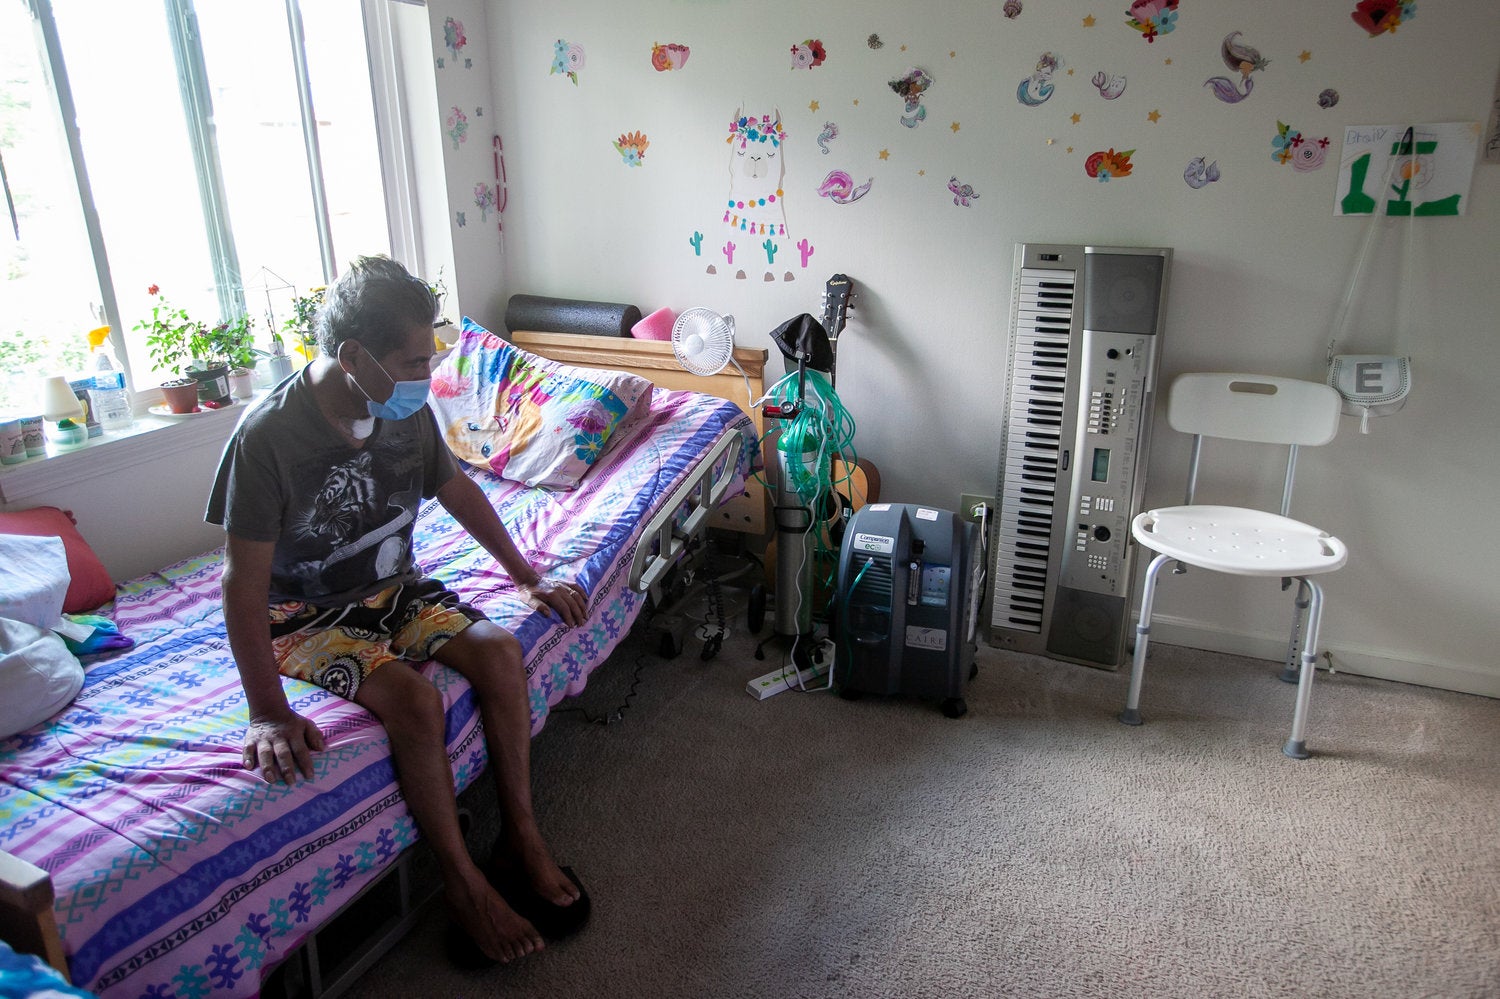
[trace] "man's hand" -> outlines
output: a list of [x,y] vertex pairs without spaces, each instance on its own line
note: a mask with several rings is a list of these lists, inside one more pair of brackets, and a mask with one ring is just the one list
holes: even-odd
[[252,718],[245,735],[242,763],[245,769],[257,770],[268,783],[282,782],[295,785],[299,771],[305,780],[313,779],[312,751],[322,751],[325,747],[323,735],[313,721],[287,709],[286,715]]
[[585,621],[587,595],[581,586],[574,583],[549,580],[544,578],[533,584],[518,585],[518,591],[528,605],[550,615],[554,611],[570,626],[576,627]]

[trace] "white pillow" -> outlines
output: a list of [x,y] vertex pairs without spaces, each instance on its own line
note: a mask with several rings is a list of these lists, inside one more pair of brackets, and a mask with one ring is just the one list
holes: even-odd
[[26,622],[39,627],[51,627],[61,620],[71,578],[66,558],[66,551],[62,538],[18,535],[0,535],[0,616]]
[[84,672],[79,661],[68,649],[62,638],[49,630],[9,618],[0,618],[0,690],[5,694],[0,700],[0,738],[6,738],[47,720],[71,703],[83,684]]

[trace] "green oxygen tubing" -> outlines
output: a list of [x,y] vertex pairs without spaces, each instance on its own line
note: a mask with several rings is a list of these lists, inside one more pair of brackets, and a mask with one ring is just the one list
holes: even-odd
[[[815,527],[827,521],[829,515],[840,508],[834,492],[849,497],[857,458],[853,443],[856,427],[853,417],[842,404],[827,375],[812,369],[787,374],[769,388],[761,401],[796,413],[791,418],[780,421],[760,439],[762,446],[779,429],[776,445],[781,473],[787,478],[784,484],[811,513]],[[826,541],[826,531],[814,530],[816,555],[823,556],[833,554]],[[836,480],[832,474],[833,457],[841,458],[845,472]],[[835,558],[821,564],[835,564]]]

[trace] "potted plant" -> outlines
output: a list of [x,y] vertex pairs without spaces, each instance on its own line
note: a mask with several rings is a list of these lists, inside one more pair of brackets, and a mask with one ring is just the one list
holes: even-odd
[[172,372],[175,376],[160,385],[164,401],[172,413],[189,413],[197,410],[198,396],[198,380],[186,372],[194,359],[204,348],[206,331],[202,323],[191,318],[184,309],[170,304],[154,283],[147,292],[157,298],[149,319],[138,322],[132,329],[145,332],[148,352],[154,365],[159,369]]
[[[303,357],[303,363],[311,362],[316,353],[316,323],[317,311],[321,307],[326,291],[326,285],[308,290],[307,294],[298,296],[293,299],[293,313],[283,324],[282,331],[290,335],[294,349]],[[273,345],[281,343],[280,335],[273,335]]]
[[231,394],[237,398],[247,398],[253,394],[253,372],[259,352],[254,346],[254,320],[249,314],[243,314],[231,322],[221,323],[208,331],[204,348],[208,356],[199,359],[206,363],[222,362],[226,366]]

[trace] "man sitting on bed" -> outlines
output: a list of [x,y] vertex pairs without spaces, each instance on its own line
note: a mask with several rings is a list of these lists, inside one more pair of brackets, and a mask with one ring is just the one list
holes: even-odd
[[[368,708],[387,729],[400,788],[420,829],[437,854],[452,915],[489,959],[508,961],[542,948],[544,938],[578,928],[588,907],[577,881],[557,866],[533,816],[530,788],[530,720],[527,681],[518,641],[418,569],[412,556],[413,525],[420,501],[433,496],[507,571],[527,603],[576,627],[585,617],[585,594],[575,583],[543,579],[520,552],[478,486],[459,471],[426,404],[437,304],[427,285],[389,258],[360,258],[327,292],[317,322],[319,356],[247,414],[227,444],[205,518],[226,528],[227,545],[222,587],[228,635],[250,708],[242,762],[271,782],[313,778],[312,752],[324,749],[324,737],[313,722],[291,710],[280,675],[307,680]],[[431,658],[466,677],[476,694],[499,795],[504,830],[494,872],[504,899],[471,858],[462,836],[445,742],[442,695],[414,668]]]

